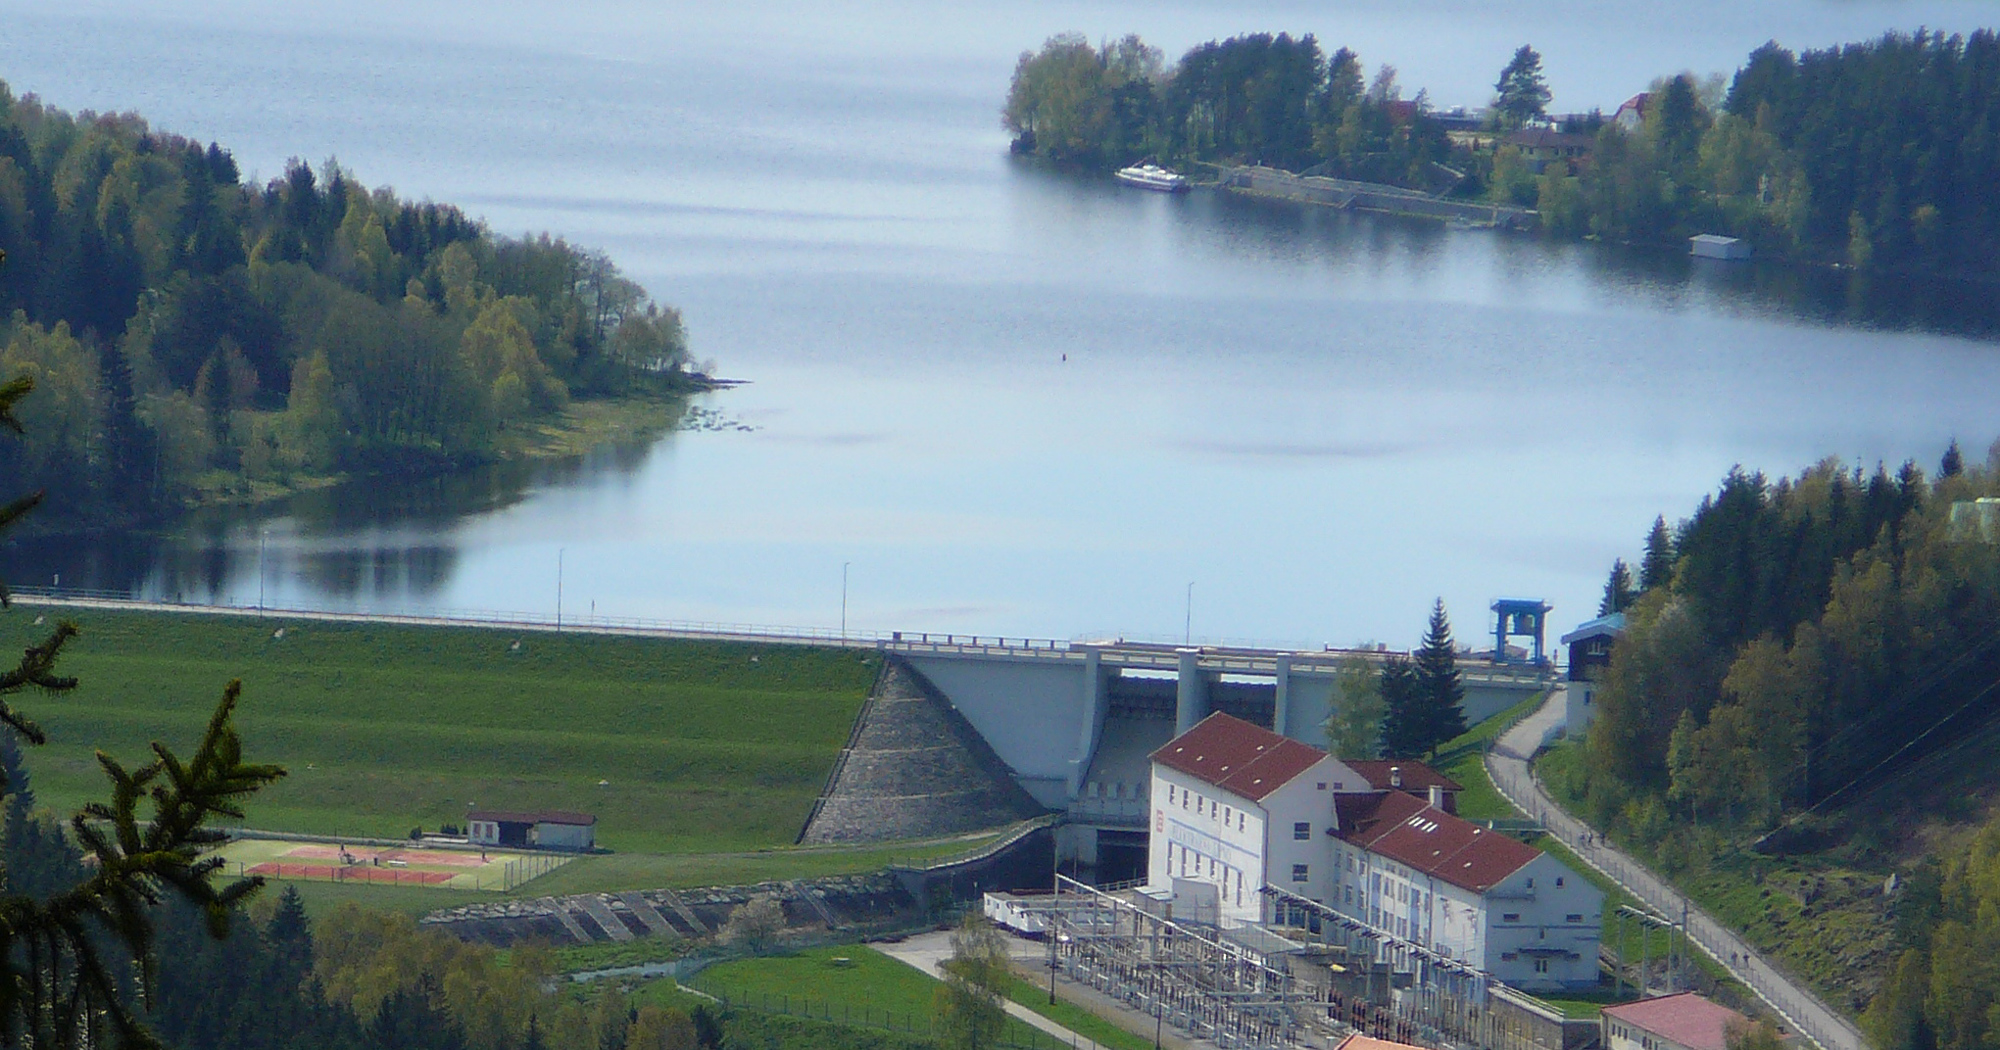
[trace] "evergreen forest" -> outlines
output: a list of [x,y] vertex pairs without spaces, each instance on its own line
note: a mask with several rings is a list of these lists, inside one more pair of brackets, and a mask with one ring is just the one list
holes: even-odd
[[[1847,986],[1880,1050],[1969,1050],[2000,1037],[2000,1017],[1987,1008],[2000,994],[2000,924],[1993,872],[2000,869],[2000,821],[1974,834],[1996,768],[1987,756],[1997,724],[1992,697],[2000,683],[2000,534],[1984,500],[2000,495],[2000,447],[1986,464],[1967,464],[1954,443],[1932,477],[1912,464],[1867,472],[1830,460],[1779,480],[1737,469],[1678,527],[1655,521],[1635,580],[1621,561],[1606,586],[1605,608],[1628,616],[1598,690],[1597,711],[1568,786],[1592,822],[1665,867],[1698,882],[1723,869],[1765,874],[1802,865],[1809,883],[1829,864],[1898,875],[1883,892],[1894,927],[1853,931],[1863,939],[1885,936],[1886,974],[1830,963],[1820,977]],[[1818,918],[1800,934],[1808,939],[1847,936]]]
[[1549,234],[1666,244],[1703,231],[1744,237],[1766,254],[1850,266],[1992,277],[2000,252],[2000,35],[1984,30],[1963,36],[1918,32],[1797,54],[1771,42],[1753,52],[1732,78],[1703,81],[1690,74],[1661,76],[1637,95],[1641,117],[1628,127],[1604,118],[1602,108],[1561,118],[1562,131],[1584,148],[1582,157],[1550,159],[1506,133],[1555,120],[1539,55],[1524,46],[1498,72],[1488,123],[1481,133],[1450,132],[1422,91],[1407,100],[1390,65],[1366,79],[1359,58],[1345,47],[1325,55],[1313,36],[1250,34],[1196,46],[1172,66],[1135,36],[1095,48],[1079,35],[1059,35],[1020,59],[1002,115],[1018,150],[1066,164],[1104,170],[1150,158],[1167,164],[1254,163],[1534,208]]
[[37,393],[20,407],[28,438],[0,447],[0,472],[58,496],[40,527],[89,523],[98,527],[159,517],[202,495],[242,495],[254,484],[354,472],[437,472],[492,459],[524,422],[549,417],[569,400],[664,392],[685,384],[686,341],[678,312],[655,304],[605,256],[546,236],[502,238],[450,205],[404,200],[386,187],[368,188],[331,160],[317,169],[296,159],[264,186],[247,183],[228,150],[154,130],[138,115],[64,112],[0,89],[0,374],[32,376]]

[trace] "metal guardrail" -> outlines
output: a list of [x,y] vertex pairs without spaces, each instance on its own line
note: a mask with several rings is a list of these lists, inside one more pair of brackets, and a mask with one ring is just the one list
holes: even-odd
[[[836,628],[601,615],[559,615],[500,610],[416,608],[393,612],[317,609],[234,603],[202,603],[133,597],[129,592],[22,584],[11,592],[25,604],[79,603],[114,608],[244,616],[287,617],[342,622],[491,627],[550,632],[566,631],[798,645],[826,645],[909,654],[996,656],[1024,659],[1083,660],[1092,649],[1110,666],[1167,671],[1178,669],[1181,648],[1200,648],[1202,670],[1213,673],[1273,674],[1279,659],[1287,661],[1295,674],[1333,673],[1346,661],[1357,658],[1377,662],[1409,653],[1376,649],[1254,648],[1244,644],[1220,644],[1197,638],[1191,645],[1116,637],[1064,639],[936,632],[843,630]],[[1467,658],[1460,666],[1466,683],[1515,683],[1546,680],[1560,669],[1555,665],[1495,664]]]

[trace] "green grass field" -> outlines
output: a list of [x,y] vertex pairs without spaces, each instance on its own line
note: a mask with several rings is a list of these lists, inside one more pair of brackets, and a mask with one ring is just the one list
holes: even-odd
[[[788,844],[800,829],[876,673],[876,657],[852,651],[484,629],[394,626],[18,605],[0,618],[0,642],[20,647],[43,636],[59,614],[82,624],[62,666],[83,683],[69,695],[20,697],[22,707],[48,731],[52,743],[29,756],[34,786],[43,803],[63,811],[104,794],[94,749],[137,763],[154,739],[187,753],[227,680],[242,678],[244,698],[239,719],[250,759],[283,763],[292,774],[250,802],[249,826],[333,835],[403,837],[414,827],[462,824],[467,808],[574,809],[598,815],[598,843],[614,850],[658,854],[730,853]],[[709,866],[692,880],[772,867],[740,858]],[[581,863],[565,874],[581,887],[606,870]],[[863,870],[829,858],[826,870]]]
[[[689,986],[761,1009],[811,1015],[838,1023],[886,1025],[898,1030],[925,1032],[932,1018],[939,981],[866,945],[855,944],[802,950],[793,954],[730,961],[705,968]],[[1017,1019],[1009,1018],[1002,1040],[1025,1046],[1055,1046],[1053,1038]]]
[[1483,759],[1488,744],[1541,705],[1545,694],[1538,693],[1472,727],[1467,732],[1440,746],[1435,756],[1434,768],[1464,786],[1455,801],[1457,814],[1470,820],[1506,819],[1520,815],[1493,786],[1484,769]]

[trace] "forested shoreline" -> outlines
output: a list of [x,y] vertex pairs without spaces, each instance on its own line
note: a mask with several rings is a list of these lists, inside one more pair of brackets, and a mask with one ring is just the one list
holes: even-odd
[[674,394],[693,385],[681,316],[655,303],[605,256],[548,236],[501,238],[451,205],[403,200],[387,187],[368,188],[332,161],[315,168],[296,160],[265,186],[247,184],[227,150],[154,130],[136,114],[68,114],[0,86],[0,373],[33,377],[37,393],[21,405],[26,439],[0,446],[0,469],[56,497],[42,528],[108,527],[164,518],[193,501],[354,473],[433,473],[459,469],[508,453],[525,424],[552,419],[572,399]]
[[1097,48],[1077,34],[1052,37],[1040,51],[1021,55],[1002,115],[1019,152],[1099,170],[1148,159],[1172,165],[1251,162],[1536,208],[1549,234],[1665,244],[1702,232],[1742,236],[1765,254],[1856,268],[2000,277],[2000,38],[1983,29],[1966,37],[1919,32],[1797,54],[1773,42],[1757,49],[1727,82],[1667,74],[1644,86],[1630,120],[1606,120],[1601,108],[1565,119],[1556,148],[1508,133],[1546,127],[1549,98],[1538,55],[1524,46],[1500,73],[1485,133],[1452,134],[1422,91],[1407,100],[1390,65],[1365,82],[1359,56],[1344,47],[1326,56],[1313,36],[1258,33],[1198,45],[1172,65],[1135,35]]
[[1972,1050],[2000,1034],[2000,1019],[1983,1006],[2000,996],[2000,902],[1992,875],[2000,866],[2000,819],[1975,832],[1992,806],[1995,764],[1984,751],[1999,730],[1990,698],[2000,673],[2000,538],[1978,501],[2000,496],[2000,444],[1984,464],[1966,464],[1954,442],[1931,477],[1913,464],[1866,473],[1831,460],[1777,481],[1738,469],[1677,528],[1659,520],[1647,538],[1636,579],[1621,560],[1607,582],[1603,610],[1628,617],[1598,690],[1597,711],[1573,770],[1552,775],[1559,790],[1580,801],[1590,820],[1670,872],[1768,918],[1771,875],[1790,873],[1809,883],[1897,874],[1874,900],[1849,905],[1877,918],[1811,927],[1791,950],[1840,963],[1818,973],[1866,1008],[1865,1025],[1880,1050]]

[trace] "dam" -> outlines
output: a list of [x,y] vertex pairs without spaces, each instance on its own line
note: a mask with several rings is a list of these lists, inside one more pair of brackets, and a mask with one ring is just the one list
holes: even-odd
[[[893,633],[872,643],[885,657],[885,671],[802,834],[800,842],[855,842],[939,834],[1040,814],[1059,814],[1058,860],[1105,882],[1137,877],[1144,869],[1151,752],[1213,712],[1224,712],[1319,748],[1328,747],[1325,725],[1336,710],[1339,677],[1399,655],[1379,649],[1283,650],[1220,646],[1183,646],[1112,639],[1074,642]],[[1543,661],[1502,662],[1469,655],[1460,657],[1467,723],[1483,720],[1548,687],[1553,670]]]

